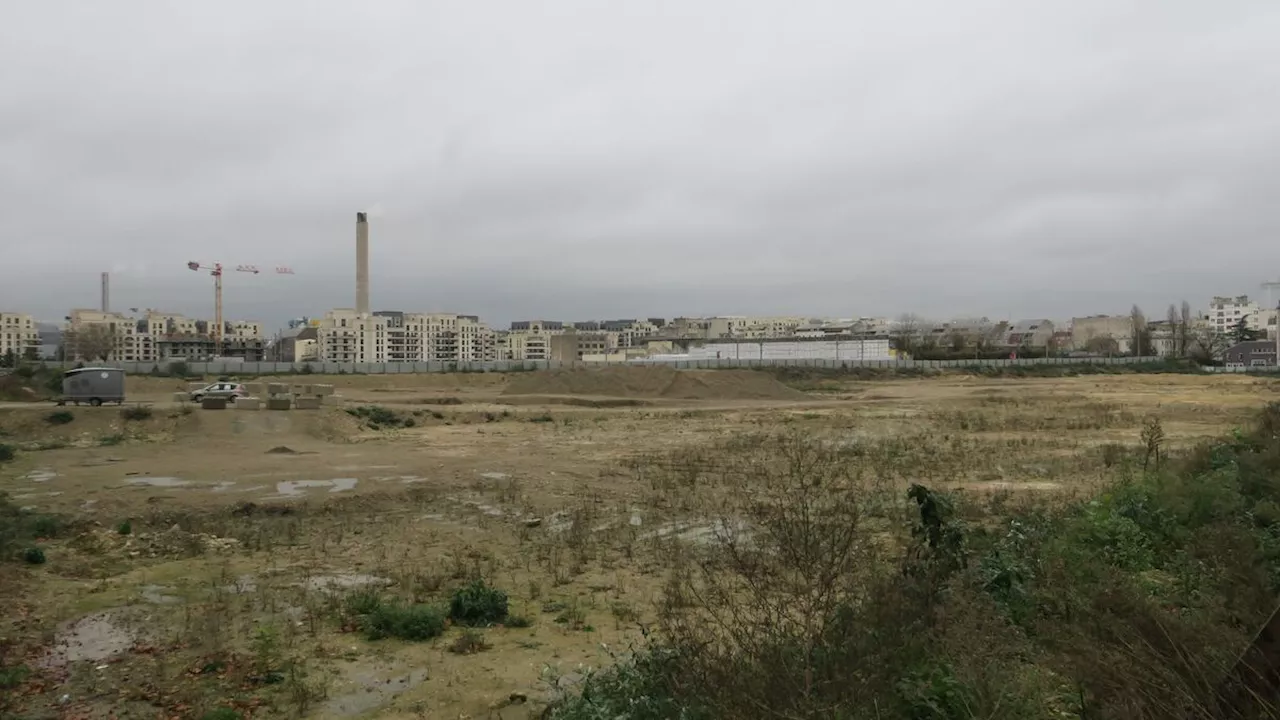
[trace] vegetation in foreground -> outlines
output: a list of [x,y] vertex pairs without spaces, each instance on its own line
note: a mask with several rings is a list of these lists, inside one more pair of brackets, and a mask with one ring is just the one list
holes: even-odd
[[[552,712],[560,720],[735,717],[912,719],[1007,718],[1217,718],[1280,717],[1280,709],[1237,689],[1233,667],[1273,608],[1280,585],[1280,405],[1270,405],[1253,427],[1170,460],[1163,458],[1158,422],[1144,429],[1142,449],[1100,495],[1077,501],[981,504],[913,485],[907,502],[859,468],[860,447],[821,444],[795,436],[744,443],[738,458],[715,475],[737,477],[750,490],[722,493],[715,543],[705,544],[671,571],[656,631],[647,645],[618,656],[616,666],[596,673]],[[715,484],[702,468],[691,476],[671,467],[672,485]]]

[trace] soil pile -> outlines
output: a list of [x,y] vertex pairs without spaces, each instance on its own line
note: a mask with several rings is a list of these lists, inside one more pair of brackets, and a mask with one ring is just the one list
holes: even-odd
[[678,370],[667,367],[633,367],[557,370],[512,375],[503,395],[575,395],[632,398],[697,399],[753,399],[794,400],[807,398],[805,394],[786,386],[767,374],[750,370]]

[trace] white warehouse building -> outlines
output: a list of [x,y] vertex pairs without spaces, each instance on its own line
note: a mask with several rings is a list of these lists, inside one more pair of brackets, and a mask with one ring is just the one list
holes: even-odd
[[894,359],[888,338],[803,341],[725,342],[714,342],[690,347],[687,353],[654,355],[643,360],[659,362],[714,360],[828,360],[854,362],[890,361]]

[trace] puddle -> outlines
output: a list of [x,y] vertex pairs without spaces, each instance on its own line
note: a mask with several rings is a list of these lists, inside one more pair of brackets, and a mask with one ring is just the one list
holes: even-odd
[[163,476],[150,476],[148,477],[142,477],[130,478],[125,481],[128,485],[159,487],[177,487],[188,486],[192,482],[175,477]]
[[395,465],[350,465],[344,466],[333,467],[334,470],[346,472],[364,470],[369,470],[392,469],[396,467]]
[[153,604],[162,605],[175,604],[181,601],[180,597],[173,595],[166,594],[166,591],[172,590],[172,588],[163,586],[153,585],[147,585],[140,588],[140,593],[144,601]]
[[211,488],[211,492],[225,492],[236,486],[235,481],[221,481]]
[[390,482],[395,481],[404,484],[411,484],[425,482],[426,478],[420,476],[408,475],[400,476],[381,476],[370,478],[375,482]]
[[1045,481],[1012,482],[1006,481],[986,481],[988,482],[968,483],[963,486],[967,489],[986,490],[1031,490],[1046,491],[1059,489],[1063,486],[1058,482]]
[[501,480],[506,479],[510,476],[506,473],[498,472],[485,472],[479,474],[483,478],[491,480]]
[[354,489],[358,482],[358,478],[338,478],[330,480],[307,480],[283,481],[276,483],[276,493],[283,497],[304,495],[305,489],[327,487],[331,493],[341,492]]
[[58,630],[54,645],[39,662],[40,666],[47,668],[61,667],[73,662],[105,660],[132,647],[136,639],[134,634],[119,624],[118,613],[111,611],[101,611],[64,625]]
[[52,469],[44,468],[39,468],[33,470],[22,476],[20,479],[32,482],[43,483],[58,477],[58,473]]
[[312,591],[335,590],[344,590],[376,585],[385,586],[392,584],[390,579],[364,574],[343,573],[345,574],[323,575],[310,577],[303,583],[304,587]]
[[345,671],[339,688],[346,691],[330,699],[325,706],[327,713],[343,717],[350,717],[364,715],[394,700],[398,695],[423,683],[428,679],[428,671],[420,669],[404,674],[394,674],[390,668],[366,667],[352,667]]
[[632,513],[629,519],[629,524],[632,526],[638,527],[642,525],[643,521],[641,514],[637,512],[638,513]]
[[15,499],[30,499],[42,497],[53,497],[65,494],[61,491],[49,491],[47,492],[26,493],[20,494],[16,494],[12,496]]

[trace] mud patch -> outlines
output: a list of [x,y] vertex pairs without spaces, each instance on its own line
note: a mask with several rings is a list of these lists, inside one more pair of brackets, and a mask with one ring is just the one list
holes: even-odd
[[38,663],[41,668],[59,668],[78,661],[101,661],[126,651],[134,645],[139,637],[123,625],[122,612],[109,610],[91,614],[66,624],[58,629],[53,646]]
[[325,709],[328,713],[342,717],[350,717],[364,715],[392,701],[402,693],[424,683],[428,678],[428,671],[420,669],[404,674],[397,673],[388,668],[370,667],[353,667],[346,670],[339,686],[339,691],[346,691],[328,700]]

